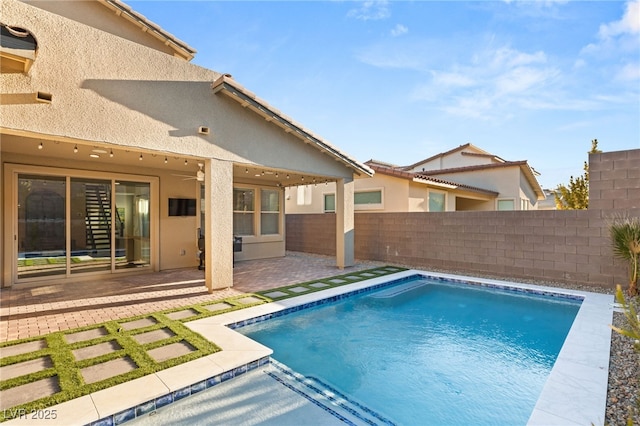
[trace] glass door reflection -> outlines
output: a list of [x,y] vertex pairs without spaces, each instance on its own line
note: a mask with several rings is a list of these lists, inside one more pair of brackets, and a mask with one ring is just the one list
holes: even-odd
[[103,180],[76,178],[71,178],[71,214],[70,218],[71,230],[71,258],[70,266],[72,274],[84,272],[111,270],[111,242],[112,238],[111,231],[112,222],[111,201],[111,180]]
[[150,190],[150,183],[136,182],[116,181],[116,188],[114,220],[115,228],[115,269],[143,267],[150,265],[150,214],[149,210]]
[[66,252],[66,181],[64,177],[60,177],[25,175],[18,175],[18,223],[17,242],[18,246],[17,267],[17,278],[25,278],[65,274],[67,265]]

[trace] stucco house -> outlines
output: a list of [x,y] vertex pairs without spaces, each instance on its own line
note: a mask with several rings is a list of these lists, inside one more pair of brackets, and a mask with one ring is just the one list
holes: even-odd
[[0,14],[2,24],[0,94],[0,193],[2,233],[0,255],[2,286],[61,282],[115,274],[138,273],[199,266],[198,236],[204,235],[205,283],[209,290],[233,285],[233,261],[285,256],[284,188],[308,181],[330,182],[336,187],[336,265],[341,268],[353,264],[353,178],[373,175],[373,171],[322,139],[239,84],[231,76],[189,63],[197,51],[118,0],[72,1],[36,1],[2,0]]
[[[398,166],[374,160],[365,162],[376,174],[371,178],[355,179],[354,211],[385,212],[427,212],[483,210],[529,210],[538,208],[538,202],[546,197],[537,179],[537,172],[525,161],[508,161],[468,143],[430,157],[408,166]],[[313,183],[286,190],[286,208],[288,213],[310,213],[333,212],[335,208],[335,188],[330,184]]]

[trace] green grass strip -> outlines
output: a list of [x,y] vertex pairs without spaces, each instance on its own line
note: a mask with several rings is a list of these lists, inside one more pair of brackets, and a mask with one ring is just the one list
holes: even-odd
[[[0,358],[0,368],[6,366],[49,356],[54,367],[21,376],[0,381],[0,392],[35,381],[56,377],[61,391],[43,398],[3,410],[0,414],[0,422],[8,420],[22,412],[42,409],[107,388],[220,351],[219,347],[187,327],[184,323],[249,307],[349,284],[406,270],[400,267],[384,266],[271,289],[193,305],[175,308],[153,313],[52,333],[47,335],[0,343],[0,348],[7,348],[14,345],[43,340],[47,346],[31,352]],[[81,369],[127,357],[138,367],[131,371],[93,383],[85,383]],[[185,342],[196,350],[184,355],[158,362],[149,355],[147,351],[180,342]],[[85,360],[76,360],[72,351],[108,342],[116,343],[121,348]],[[134,336],[163,329],[174,334],[168,338],[142,344],[135,340]],[[95,329],[97,337],[73,343],[68,343],[67,336]],[[127,330],[127,323],[146,319],[151,325]],[[173,319],[167,315],[190,310],[194,314],[178,319]],[[212,310],[206,308],[223,303],[221,309]],[[297,292],[290,289],[305,287],[305,292]],[[278,292],[283,294],[277,297],[266,296]],[[242,301],[252,297],[255,301],[248,303]],[[311,286],[322,282],[323,287]]]

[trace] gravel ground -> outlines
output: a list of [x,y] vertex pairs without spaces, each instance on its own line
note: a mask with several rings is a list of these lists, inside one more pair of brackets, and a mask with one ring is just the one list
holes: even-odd
[[[628,419],[632,417],[634,425],[640,425],[640,374],[640,355],[634,350],[631,339],[613,331],[610,356],[607,407],[605,419],[607,425],[625,425]],[[613,322],[615,326],[623,328],[629,324],[622,313],[615,313]]]

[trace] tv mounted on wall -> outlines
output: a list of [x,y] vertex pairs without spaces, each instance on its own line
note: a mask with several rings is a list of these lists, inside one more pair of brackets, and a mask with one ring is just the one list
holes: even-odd
[[168,203],[168,216],[196,216],[196,199],[192,198],[169,198]]

